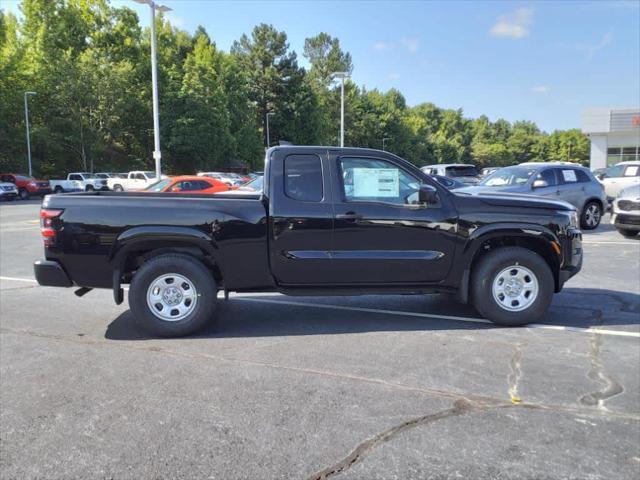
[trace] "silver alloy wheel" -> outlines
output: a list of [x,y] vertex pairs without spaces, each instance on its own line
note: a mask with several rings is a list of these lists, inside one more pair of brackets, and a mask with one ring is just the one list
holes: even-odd
[[597,226],[600,221],[601,214],[599,206],[594,203],[589,205],[585,212],[585,222],[589,227],[593,227]]
[[523,311],[532,305],[539,293],[539,287],[537,278],[532,271],[525,267],[517,264],[508,267],[499,272],[494,279],[492,289],[493,297],[500,307],[508,311],[515,312]]
[[187,278],[182,275],[174,273],[168,273],[160,276],[150,283],[147,293],[147,304],[152,313],[161,320],[174,322],[181,320],[190,314],[196,307],[198,296],[196,289],[192,282]]

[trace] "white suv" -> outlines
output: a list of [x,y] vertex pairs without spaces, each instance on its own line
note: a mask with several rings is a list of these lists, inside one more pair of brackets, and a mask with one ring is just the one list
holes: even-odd
[[608,168],[598,176],[598,180],[604,185],[605,192],[609,201],[613,201],[623,189],[640,183],[640,161],[625,161]]

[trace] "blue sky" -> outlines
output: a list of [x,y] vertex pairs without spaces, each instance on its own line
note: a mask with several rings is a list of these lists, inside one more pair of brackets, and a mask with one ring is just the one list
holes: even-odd
[[[581,112],[586,108],[601,106],[636,106],[640,104],[640,1],[447,1],[261,1],[163,0],[174,11],[167,15],[177,27],[190,31],[203,24],[219,48],[227,50],[235,40],[261,22],[269,23],[286,33],[303,66],[302,49],[305,38],[324,31],[340,39],[343,48],[352,54],[354,63],[353,79],[358,85],[384,90],[397,87],[411,104],[432,102],[441,107],[460,108],[471,118],[485,113],[490,119],[504,118],[510,121],[522,119],[533,120],[544,130],[580,127]],[[128,0],[115,0],[111,4],[129,6],[138,12],[143,26],[149,23],[148,8]],[[16,12],[19,1],[1,0],[2,7]]]

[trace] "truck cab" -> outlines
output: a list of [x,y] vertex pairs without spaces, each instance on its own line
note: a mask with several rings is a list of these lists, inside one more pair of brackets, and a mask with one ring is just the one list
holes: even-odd
[[[155,172],[151,171],[130,171],[125,178],[119,178],[113,177],[106,180],[108,188],[114,191],[118,192],[134,190],[141,190],[160,180],[156,176]],[[162,178],[167,178],[163,174]]]

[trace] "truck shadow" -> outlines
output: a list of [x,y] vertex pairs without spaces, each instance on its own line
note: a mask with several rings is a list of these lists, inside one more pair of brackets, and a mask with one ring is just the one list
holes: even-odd
[[[201,332],[189,338],[221,338],[322,335],[377,332],[501,329],[513,327],[502,327],[482,322],[475,310],[468,306],[457,303],[450,297],[443,295],[401,296],[329,297],[301,297],[263,296],[232,297],[229,301],[219,301],[216,320]],[[640,325],[640,295],[630,293],[596,289],[568,288],[555,297],[548,312],[539,323],[557,326],[586,328],[596,326],[624,327]],[[105,338],[113,340],[146,340],[155,338],[138,329],[130,312],[126,311],[113,320],[106,330]],[[465,317],[469,320],[450,319],[446,317]]]

